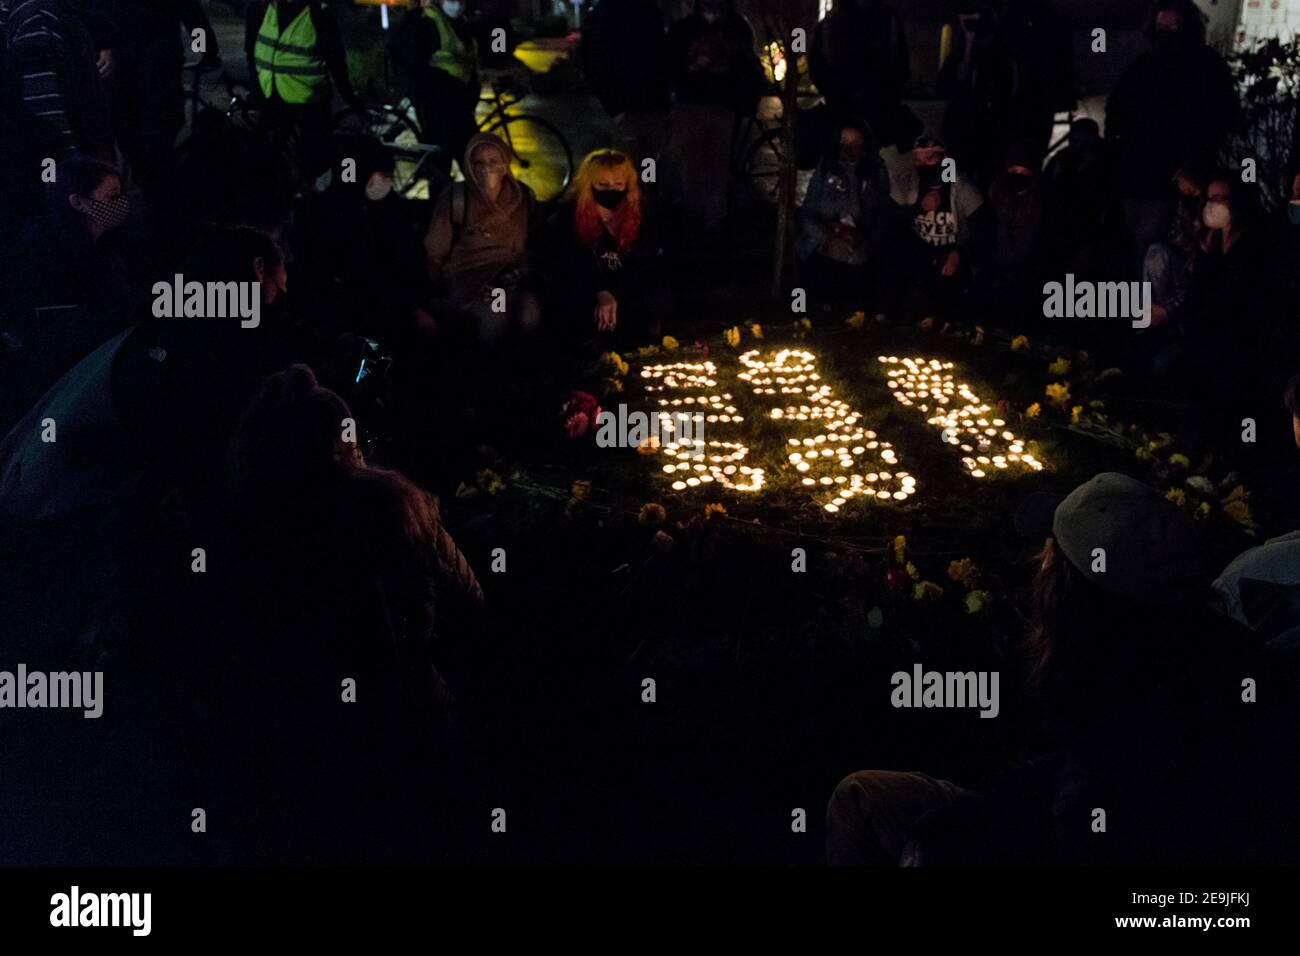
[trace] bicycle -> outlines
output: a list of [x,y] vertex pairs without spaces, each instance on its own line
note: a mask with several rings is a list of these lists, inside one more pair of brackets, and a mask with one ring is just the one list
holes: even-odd
[[[540,203],[557,198],[569,186],[574,170],[572,151],[562,133],[551,122],[534,115],[508,111],[527,96],[527,90],[518,79],[505,75],[491,80],[488,86],[490,92],[479,99],[490,108],[477,121],[478,130],[498,135],[509,149],[513,176],[531,188]],[[335,115],[335,130],[364,133],[375,137],[393,153],[395,161],[395,188],[404,195],[433,197],[450,181],[437,163],[443,147],[425,143],[412,104],[405,100],[398,103],[369,106],[362,114],[346,108]]]

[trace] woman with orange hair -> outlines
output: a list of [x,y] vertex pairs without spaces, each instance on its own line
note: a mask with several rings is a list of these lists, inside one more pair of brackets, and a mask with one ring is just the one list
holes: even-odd
[[553,282],[554,306],[561,315],[593,322],[598,333],[658,335],[671,304],[656,279],[659,246],[650,221],[649,203],[644,197],[633,162],[626,153],[611,148],[594,151],[582,161],[567,198],[552,223],[552,241],[545,244],[552,263],[547,271]]

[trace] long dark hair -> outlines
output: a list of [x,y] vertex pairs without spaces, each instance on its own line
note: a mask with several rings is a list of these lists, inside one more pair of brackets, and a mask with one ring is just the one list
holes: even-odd
[[1159,12],[1172,11],[1179,13],[1182,23],[1182,32],[1197,45],[1204,45],[1206,37],[1206,21],[1205,16],[1192,0],[1154,0],[1149,9],[1143,27],[1143,35],[1150,41],[1154,39],[1156,32],[1156,22]]

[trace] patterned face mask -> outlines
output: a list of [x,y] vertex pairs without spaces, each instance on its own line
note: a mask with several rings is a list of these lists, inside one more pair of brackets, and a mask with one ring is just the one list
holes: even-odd
[[129,199],[123,194],[114,199],[103,201],[88,198],[84,200],[87,206],[86,214],[93,223],[100,227],[105,232],[120,226],[127,220],[130,209]]

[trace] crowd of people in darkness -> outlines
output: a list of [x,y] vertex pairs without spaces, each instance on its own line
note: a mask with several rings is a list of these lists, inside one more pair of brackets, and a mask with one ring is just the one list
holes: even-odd
[[[406,91],[441,188],[419,201],[399,190],[395,151],[335,117],[368,109],[349,72],[349,38],[329,0],[253,0],[242,5],[250,132],[196,101],[187,119],[183,61],[216,72],[224,54],[202,0],[0,0],[0,556],[6,660],[123,674],[119,734],[106,745],[114,767],[49,790],[6,783],[1,798],[30,828],[0,846],[0,861],[181,862],[193,851],[149,826],[159,805],[206,786],[235,824],[208,863],[420,859],[435,851],[403,827],[435,806],[454,743],[458,700],[442,662],[481,627],[491,598],[444,523],[437,494],[453,490],[479,445],[502,438],[492,403],[560,404],[562,369],[687,328],[670,263],[727,250],[735,214],[737,136],[773,92],[752,22],[733,0],[699,0],[668,24],[655,0],[600,0],[583,16],[580,59],[588,89],[608,117],[608,142],[582,158],[562,196],[543,202],[520,176],[510,143],[476,123],[491,26],[509,22],[500,3],[422,0],[394,15],[385,60]],[[972,1],[936,81],[946,108],[929,128],[905,100],[916,90],[905,21],[882,0],[840,0],[812,32],[806,69],[820,101],[795,123],[803,171],[793,230],[794,284],[807,290],[814,322],[854,309],[972,323],[1015,314],[1040,330],[1045,281],[1150,282],[1150,325],[1108,356],[1131,377],[1187,389],[1209,432],[1285,400],[1300,438],[1295,312],[1300,302],[1300,171],[1284,209],[1268,211],[1227,150],[1240,109],[1232,76],[1192,0],[1153,0],[1144,31],[1148,44],[1106,99],[1105,122],[1078,116],[1070,27],[1045,0]],[[1272,748],[1285,693],[1247,715],[1216,676],[1294,675],[1300,570],[1288,536],[1240,556],[1217,578],[1195,558],[1182,514],[1132,478],[1104,473],[1062,501],[1016,516],[1041,541],[1019,673],[1043,729],[1022,763],[979,785],[882,770],[852,774],[834,791],[827,820],[830,863],[1276,860],[1295,850],[1293,780]],[[251,316],[166,317],[156,310],[156,282],[252,286]],[[24,728],[12,751],[38,768],[104,766],[106,754]],[[1129,813],[1122,854],[1089,837],[1087,814],[1098,805]],[[1084,543],[1105,539],[1124,572],[1095,575]],[[360,718],[339,716],[339,674],[355,682]],[[263,812],[267,792],[302,810],[291,819]],[[1199,844],[1184,839],[1196,814],[1218,821]],[[44,821],[72,819],[93,805],[69,837]],[[538,440],[515,422],[515,453]],[[1072,117],[1062,143],[1051,142],[1059,114]],[[150,632],[176,635],[158,647],[134,639]]]

